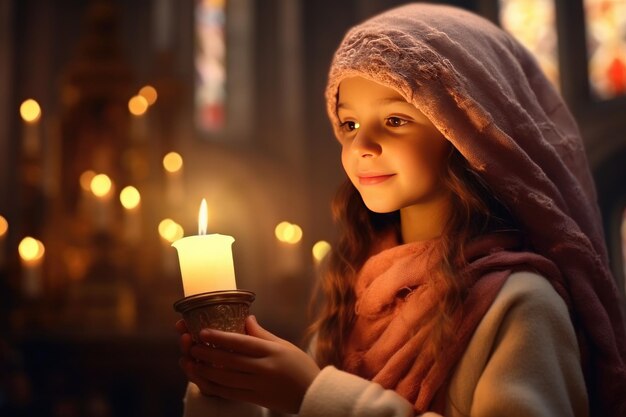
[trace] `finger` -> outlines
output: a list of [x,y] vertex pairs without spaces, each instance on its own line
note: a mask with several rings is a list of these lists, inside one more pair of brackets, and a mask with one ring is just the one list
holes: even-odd
[[261,339],[277,342],[282,342],[283,340],[260,326],[256,319],[255,315],[251,315],[246,318],[245,325],[247,334]]
[[209,396],[218,394],[211,390],[211,385],[215,384],[203,378],[197,372],[198,368],[196,366],[197,364],[193,361],[185,358],[181,358],[180,363],[183,370],[188,380],[198,386],[201,392],[205,395]]
[[185,333],[181,335],[180,340],[180,349],[183,355],[190,355],[190,350],[193,345],[193,340],[190,334],[186,333]]
[[187,357],[181,357],[179,360],[179,365],[183,372],[187,378],[190,381],[195,378],[195,377],[193,373],[193,361]]
[[189,381],[195,384],[203,395],[209,397],[213,396],[217,397],[218,395],[214,392],[212,391],[211,386],[212,384],[206,381],[191,379],[190,377]]
[[200,339],[201,341],[224,350],[228,350],[252,357],[260,357],[267,356],[272,350],[272,346],[271,342],[252,336],[235,333],[220,331],[212,329],[202,329],[200,332]]
[[186,372],[185,373],[189,381],[198,386],[203,395],[210,396],[216,396],[217,394],[211,390],[211,386],[214,384],[209,381],[205,380],[198,375],[194,374],[194,368],[192,363],[190,363],[185,365]]
[[241,372],[252,373],[256,372],[261,369],[261,365],[259,362],[259,358],[250,357],[233,352],[226,351],[218,348],[215,348],[204,345],[194,345],[190,350],[190,354],[192,358],[200,361],[206,364],[210,364],[216,367],[222,367]]
[[175,327],[178,333],[182,335],[182,334],[187,333],[189,332],[187,327],[186,324],[183,319],[181,319],[176,322]]
[[249,390],[258,385],[256,381],[258,377],[255,378],[252,374],[237,371],[231,369],[216,367],[199,363],[193,364],[194,374],[203,379],[225,387],[237,389]]
[[238,401],[253,402],[254,394],[252,391],[248,390],[225,387],[210,381],[200,378],[191,382],[193,382],[198,386],[201,392],[205,395],[214,395],[226,399]]

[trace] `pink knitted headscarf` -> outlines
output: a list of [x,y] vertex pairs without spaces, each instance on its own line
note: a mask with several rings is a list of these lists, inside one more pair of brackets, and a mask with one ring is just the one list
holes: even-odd
[[626,416],[626,331],[617,288],[609,269],[595,190],[577,125],[559,95],[542,73],[530,53],[509,35],[485,19],[454,7],[412,3],[381,14],[351,29],[346,35],[335,54],[330,70],[326,94],[328,114],[337,133],[338,121],[336,110],[338,87],[343,78],[361,76],[397,90],[407,101],[423,112],[467,160],[474,171],[479,174],[520,223],[535,252],[553,261],[562,275],[571,300],[570,313],[586,356],[585,371],[593,415]]

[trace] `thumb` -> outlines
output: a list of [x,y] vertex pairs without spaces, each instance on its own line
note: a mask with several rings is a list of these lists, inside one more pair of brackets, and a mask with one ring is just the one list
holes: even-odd
[[270,332],[260,326],[256,319],[255,315],[251,315],[246,318],[245,326],[246,324],[246,333],[251,336],[266,340],[273,341],[282,341],[282,340]]

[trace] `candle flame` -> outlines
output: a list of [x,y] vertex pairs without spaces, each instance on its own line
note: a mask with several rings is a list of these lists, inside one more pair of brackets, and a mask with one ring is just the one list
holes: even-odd
[[203,198],[201,204],[199,214],[198,223],[199,227],[198,232],[199,235],[206,235],[207,233],[208,219],[208,211],[206,199]]

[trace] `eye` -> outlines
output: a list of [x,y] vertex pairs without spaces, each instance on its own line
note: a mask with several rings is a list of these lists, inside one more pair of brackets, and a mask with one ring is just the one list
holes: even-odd
[[395,127],[400,127],[405,125],[409,122],[408,121],[398,117],[390,117],[386,119],[387,123],[388,126]]
[[341,122],[339,126],[340,126],[341,130],[345,131],[346,132],[351,132],[359,128],[360,124],[358,122],[352,121],[348,121],[344,122]]

